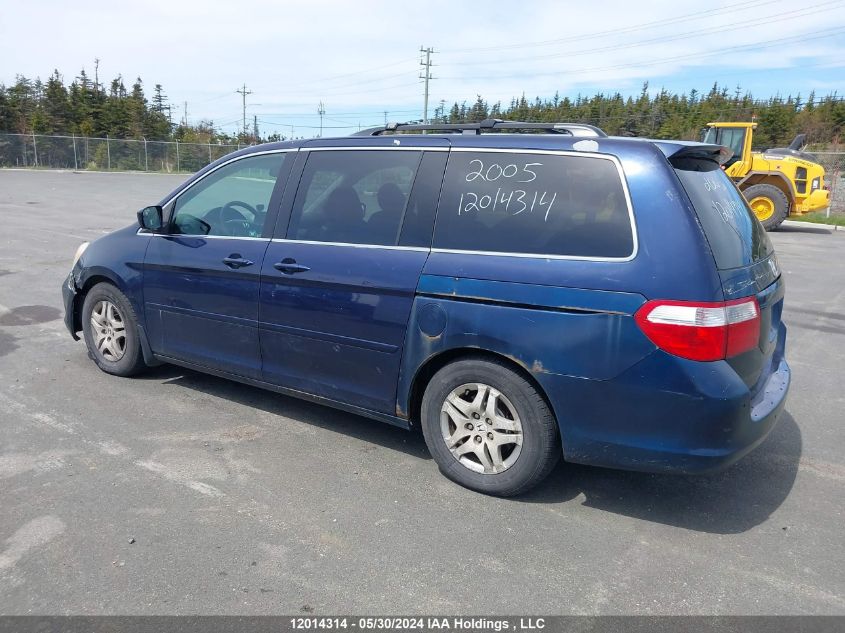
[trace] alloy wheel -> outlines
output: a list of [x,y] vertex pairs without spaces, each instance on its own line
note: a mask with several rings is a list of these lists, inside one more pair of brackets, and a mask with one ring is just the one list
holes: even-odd
[[93,307],[91,314],[91,325],[93,338],[97,351],[103,359],[112,362],[117,362],[123,357],[126,351],[126,332],[123,317],[115,304],[107,300],[100,300]]
[[444,442],[454,458],[462,465],[472,471],[483,474],[497,474],[505,471],[517,461],[521,451],[523,440],[522,424],[514,406],[502,393],[487,384],[479,383],[468,383],[459,386],[448,394],[441,408],[441,431]]

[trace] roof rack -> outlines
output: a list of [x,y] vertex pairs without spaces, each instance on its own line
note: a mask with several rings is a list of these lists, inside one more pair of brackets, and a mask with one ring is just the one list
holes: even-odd
[[479,134],[486,132],[509,130],[535,130],[550,133],[564,134],[577,137],[607,137],[606,133],[596,126],[580,123],[538,122],[505,121],[500,119],[488,119],[478,122],[454,124],[439,123],[433,124],[407,123],[389,123],[383,126],[366,129],[353,134],[353,136],[377,136],[385,134],[397,134],[413,132],[425,132],[430,131],[439,132],[469,134]]

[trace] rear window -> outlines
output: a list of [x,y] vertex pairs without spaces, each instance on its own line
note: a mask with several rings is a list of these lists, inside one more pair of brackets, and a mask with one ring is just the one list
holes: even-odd
[[676,172],[698,215],[719,269],[728,269],[748,266],[769,256],[773,249],[765,230],[756,218],[737,188],[715,161],[683,158],[673,162]]
[[435,248],[466,251],[608,258],[628,258],[634,253],[634,239],[630,213],[620,174],[615,162],[606,158],[513,152],[467,152],[453,151],[450,156],[437,215],[433,244]]

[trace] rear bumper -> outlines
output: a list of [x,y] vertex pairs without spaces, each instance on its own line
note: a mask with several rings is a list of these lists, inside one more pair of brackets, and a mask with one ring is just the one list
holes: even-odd
[[657,352],[612,381],[581,380],[576,386],[563,379],[556,390],[548,390],[560,424],[565,460],[577,463],[650,472],[699,473],[718,471],[734,463],[763,442],[775,425],[785,405],[791,377],[790,369],[781,352],[773,362],[768,375],[753,394],[726,362],[702,363],[687,361]]

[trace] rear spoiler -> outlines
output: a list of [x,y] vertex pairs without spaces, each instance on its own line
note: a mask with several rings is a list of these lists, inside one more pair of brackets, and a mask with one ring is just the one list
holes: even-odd
[[680,143],[653,141],[658,147],[671,162],[680,159],[700,159],[713,161],[717,163],[721,166],[728,162],[733,156],[733,151],[724,146],[719,145],[690,142]]

